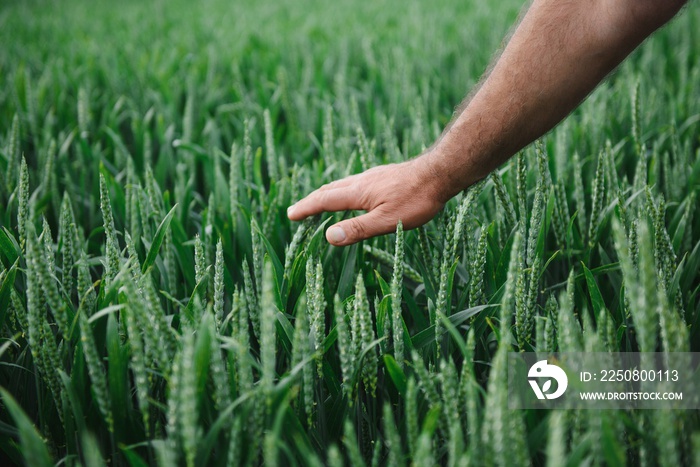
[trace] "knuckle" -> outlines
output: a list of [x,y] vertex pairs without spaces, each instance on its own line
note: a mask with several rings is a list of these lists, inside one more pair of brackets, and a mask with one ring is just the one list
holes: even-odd
[[351,219],[347,224],[347,232],[348,238],[353,241],[357,241],[363,239],[368,238],[367,232],[367,228],[365,224],[355,219]]
[[322,202],[322,201],[324,197],[324,192],[320,189],[315,191],[307,197],[310,203],[311,204],[316,205]]
[[319,192],[316,202],[322,207],[328,204],[329,198],[329,193],[325,191],[321,192]]
[[319,191],[325,191],[333,189],[338,187],[339,183],[339,180],[334,180],[329,182],[322,185],[318,190]]

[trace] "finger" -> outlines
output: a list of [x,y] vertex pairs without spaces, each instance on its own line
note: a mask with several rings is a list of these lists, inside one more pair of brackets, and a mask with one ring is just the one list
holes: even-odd
[[288,208],[287,213],[289,219],[295,221],[301,220],[307,217],[324,212],[331,212],[358,209],[363,209],[355,190],[350,187],[345,187],[334,189],[319,189],[313,192],[303,199]]
[[[313,214],[308,214],[302,218],[301,211],[297,212],[297,208],[302,202],[301,206],[304,207],[310,198],[320,197],[322,193],[332,190],[350,187],[355,181],[356,175],[352,175],[342,179],[333,181],[323,185],[304,198],[288,208],[287,213],[290,220],[301,220]],[[317,214],[324,211],[323,208],[322,210],[314,213]],[[337,210],[343,210],[342,208]]]
[[397,222],[383,212],[379,208],[360,216],[339,222],[329,228],[326,233],[326,238],[329,243],[338,246],[345,246],[353,244],[365,239],[371,238],[376,236],[390,233],[395,231]]
[[353,181],[353,175],[342,179],[333,181],[323,185],[319,187],[317,191],[322,191],[339,188],[343,188],[349,186]]

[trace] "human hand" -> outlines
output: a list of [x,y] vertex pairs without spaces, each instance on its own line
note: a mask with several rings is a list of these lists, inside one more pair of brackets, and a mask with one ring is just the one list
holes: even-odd
[[430,169],[425,158],[420,157],[406,162],[375,167],[359,174],[335,181],[323,186],[288,208],[287,215],[294,222],[322,212],[330,212],[350,210],[365,210],[366,214],[339,222],[327,230],[326,237],[329,243],[338,246],[350,245],[365,239],[394,232],[399,219],[406,229],[416,228],[430,221],[442,208],[447,200],[442,198],[441,181],[435,172]]

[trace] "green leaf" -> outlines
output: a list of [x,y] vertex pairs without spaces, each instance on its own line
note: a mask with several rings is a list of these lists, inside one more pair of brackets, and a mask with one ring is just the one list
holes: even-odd
[[380,288],[384,297],[391,296],[391,288],[389,284],[382,278],[379,272],[380,271],[374,270],[375,274],[375,275],[380,286]]
[[676,275],[679,274],[679,287],[683,290],[687,290],[691,289],[692,285],[697,278],[697,271],[700,270],[700,241],[698,241],[690,254],[686,254],[677,269]]
[[58,372],[64,387],[64,394],[66,394],[73,416],[74,421],[77,425],[77,432],[80,433],[86,431],[85,419],[83,413],[80,397],[76,393],[74,387],[69,376],[60,368]]
[[187,305],[184,310],[184,315],[192,324],[196,325],[194,311],[195,304],[199,295],[201,290],[206,290],[207,285],[208,281],[205,279],[197,283],[188,301]]
[[197,394],[204,394],[209,372],[209,366],[211,355],[211,338],[212,340],[211,330],[214,329],[213,316],[211,313],[205,313],[198,331],[194,355],[194,367],[196,374],[197,390]]
[[[471,317],[477,315],[482,311],[489,308],[497,308],[501,305],[498,303],[491,303],[493,304],[480,305],[463,310],[447,317],[453,326],[459,326]],[[415,349],[421,348],[433,342],[435,338],[435,326],[433,325],[412,336],[412,344]],[[442,329],[442,334],[446,333],[448,329]]]
[[52,467],[53,463],[50,456],[49,451],[44,441],[30,419],[8,391],[0,386],[0,394],[7,410],[12,417],[18,429],[22,453],[26,462],[26,465],[34,467]]
[[19,348],[21,346],[15,341],[21,337],[21,333],[18,333],[15,335],[10,339],[6,339],[4,343],[0,346],[0,360],[4,354],[10,347],[10,346],[14,345]]
[[329,332],[325,339],[323,340],[322,344],[323,352],[326,353],[328,352],[337,339],[338,332],[337,330],[337,326],[334,326]]
[[[294,329],[287,317],[284,313],[278,311],[276,315],[277,319],[276,327],[277,331],[277,335],[279,336],[281,343],[287,351],[287,355],[291,355],[293,338],[294,334]],[[306,313],[306,310],[297,310],[297,313]]]
[[21,250],[16,240],[10,231],[5,227],[0,228],[0,251],[4,256],[7,260],[6,267],[16,262],[21,253]]
[[98,442],[97,441],[92,433],[88,431],[84,431],[82,434],[82,450],[86,465],[93,467],[98,467],[106,465],[99,448]]
[[286,304],[284,310],[291,310],[293,306],[295,306],[305,286],[305,276],[306,256],[303,251],[296,255],[292,263],[291,272],[290,270],[289,278],[283,278],[281,293]]
[[468,354],[464,340],[457,329],[451,321],[447,318],[443,316],[441,320],[445,329],[452,337],[455,342],[459,348],[462,354],[466,356]]
[[175,204],[161,222],[156,231],[153,241],[150,246],[146,259],[142,266],[142,273],[145,273],[153,265],[155,261],[166,234],[166,232],[174,215],[176,209],[178,205]]
[[540,269],[539,273],[538,280],[541,280],[544,274],[548,267],[561,252],[561,250],[556,250],[545,263],[543,267]]
[[392,355],[385,354],[383,357],[384,362],[387,372],[399,393],[402,397],[405,396],[407,387],[407,379],[405,375]]
[[365,346],[358,357],[358,363],[355,368],[352,378],[352,381],[358,382],[359,380],[363,365],[363,361],[365,357],[374,347],[379,345],[382,341],[387,338],[383,337],[374,340]]
[[235,409],[249,399],[253,398],[257,393],[254,391],[249,391],[239,397],[223,410],[220,411],[216,419],[207,433],[201,440],[197,456],[197,465],[206,465],[207,461],[217,442],[220,431],[226,427],[230,422]]
[[109,363],[107,372],[109,389],[113,414],[122,414],[114,417],[114,424],[115,432],[120,435],[126,435],[131,411],[131,400],[129,396],[128,381],[128,372],[129,360],[126,346],[121,344],[121,338],[119,334],[119,325],[114,314],[109,314],[107,321],[106,339],[107,355]]
[[[310,237],[307,243],[306,251],[313,252],[319,251],[321,247],[321,243],[325,241],[325,228],[329,222],[334,218],[329,216],[327,219],[320,223],[314,232]],[[315,216],[319,219],[320,219],[320,216]]]
[[0,329],[3,328],[7,312],[12,290],[13,290],[17,269],[18,261],[16,260],[12,267],[5,273],[5,270],[0,276],[3,280],[0,286]]
[[148,467],[148,464],[137,454],[131,449],[129,447],[120,445],[120,449],[126,458],[128,462],[131,467]]
[[385,337],[384,330],[385,322],[390,319],[391,301],[392,297],[388,295],[382,298],[375,310],[375,317],[376,333],[378,337]]
[[607,465],[625,465],[626,457],[623,447],[618,444],[616,434],[614,430],[614,425],[610,422],[610,418],[606,413],[602,420],[602,430],[600,438],[602,446],[603,455],[606,461]]
[[435,404],[428,412],[425,416],[421,432],[421,435],[425,435],[432,436],[435,431],[439,425],[441,413],[441,407],[439,404]]
[[180,150],[184,150],[193,154],[200,157],[207,158],[211,156],[205,149],[198,145],[187,141],[175,140],[173,143],[173,147]]
[[258,189],[261,196],[259,200],[261,207],[264,203],[262,198],[263,188],[262,165],[262,161],[263,155],[261,147],[258,147],[254,155],[254,168],[253,179]]
[[103,126],[103,130],[106,134],[112,141],[117,149],[122,152],[124,156],[131,155],[129,151],[126,147],[120,135],[113,130],[113,129],[108,126]]
[[590,434],[586,434],[579,437],[579,441],[577,445],[573,447],[568,458],[567,466],[573,467],[582,465],[585,458],[590,454],[592,442]]
[[586,266],[583,262],[581,262],[588,287],[594,311],[595,311],[595,316],[599,316],[600,311],[605,308],[605,304],[601,293],[590,270]]
[[[266,251],[271,260],[274,267],[275,272],[275,276],[277,284],[282,283],[284,272],[284,265],[280,260],[274,248],[267,238],[263,234],[261,228],[256,224],[256,231],[265,245]],[[278,304],[281,305],[281,298],[279,297]],[[279,294],[279,286],[277,290]]]
[[446,291],[446,300],[447,306],[446,315],[450,315],[451,308],[450,304],[452,303],[452,293],[454,285],[454,279],[456,270],[459,263],[455,261],[448,271]]
[[124,308],[128,305],[125,303],[115,305],[111,305],[102,309],[89,317],[87,322],[91,324],[105,316],[112,314]]
[[510,255],[513,244],[515,234],[517,230],[516,228],[513,228],[505,242],[505,244],[501,252],[495,271],[496,284],[501,284],[505,283],[509,266],[510,260]]
[[349,247],[345,247],[343,250],[342,267],[337,289],[337,293],[341,300],[344,300],[352,294],[353,292],[355,281],[355,268],[359,244],[356,243]]

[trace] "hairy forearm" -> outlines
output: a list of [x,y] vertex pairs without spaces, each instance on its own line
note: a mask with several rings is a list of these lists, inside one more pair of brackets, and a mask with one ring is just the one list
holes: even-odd
[[480,87],[429,152],[422,157],[434,174],[442,180],[440,197],[445,201],[488,174],[516,152],[552,128],[575,108],[594,88],[609,73],[652,32],[671,18],[685,2],[678,1],[644,0],[534,0],[489,74]]

